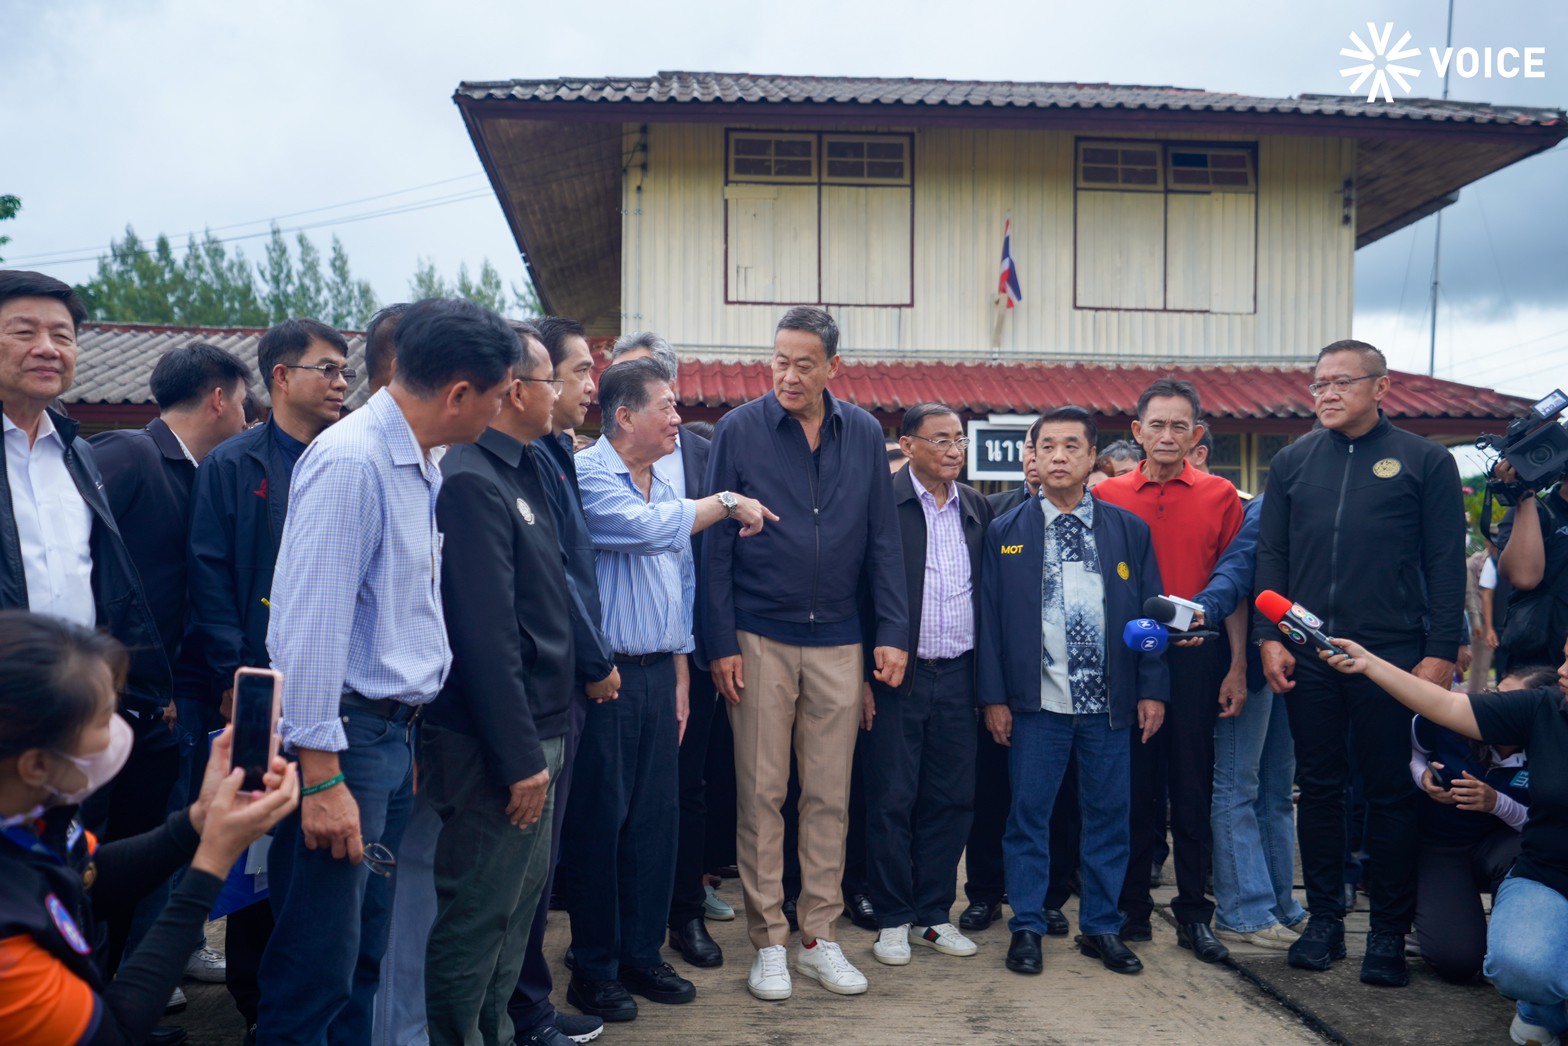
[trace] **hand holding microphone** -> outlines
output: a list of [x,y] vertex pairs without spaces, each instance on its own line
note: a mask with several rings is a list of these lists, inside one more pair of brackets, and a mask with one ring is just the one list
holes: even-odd
[[1217,638],[1220,634],[1215,630],[1202,627],[1201,621],[1198,628],[1191,627],[1194,621],[1202,617],[1202,607],[1198,604],[1177,596],[1150,596],[1144,603],[1143,610],[1146,617],[1167,626],[1172,640],[1181,645],[1189,645],[1183,641],[1196,641],[1190,645],[1200,645],[1203,640]]
[[1264,590],[1255,600],[1258,610],[1267,618],[1278,626],[1280,631],[1291,644],[1301,647],[1310,646],[1333,655],[1341,652],[1322,631],[1323,622],[1304,607],[1271,590]]

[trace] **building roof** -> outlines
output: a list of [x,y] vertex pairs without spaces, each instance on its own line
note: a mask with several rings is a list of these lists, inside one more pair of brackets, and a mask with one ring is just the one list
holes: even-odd
[[949,109],[1036,109],[1147,110],[1168,112],[1251,113],[1361,118],[1383,121],[1416,121],[1549,126],[1564,124],[1565,114],[1560,110],[1414,98],[1372,103],[1359,96],[1305,94],[1292,98],[1274,98],[1169,86],[1061,82],[960,81],[914,78],[825,77],[713,72],[662,71],[652,76],[531,79],[461,83],[456,94],[477,101],[631,103],[650,107],[668,105],[742,104],[760,107],[807,104],[835,106],[853,105],[904,106]]
[[[158,358],[167,350],[199,341],[226,349],[240,358],[252,372],[249,381],[251,393],[262,404],[269,402],[257,368],[257,345],[264,328],[190,327],[132,323],[86,323],[79,332],[77,373],[72,387],[63,398],[67,404],[151,404],[152,398],[148,382]],[[364,373],[364,334],[344,331],[349,341],[349,366]],[[368,384],[362,377],[351,390],[346,403],[353,408],[368,398]]]

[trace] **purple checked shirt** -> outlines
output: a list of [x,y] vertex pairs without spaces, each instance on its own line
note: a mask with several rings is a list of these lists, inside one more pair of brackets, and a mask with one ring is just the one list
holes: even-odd
[[956,657],[975,648],[975,635],[970,556],[963,532],[962,515],[956,483],[949,483],[946,502],[938,509],[933,494],[917,481],[915,487],[925,517],[927,532],[925,574],[918,641],[916,655],[920,659],[946,659]]

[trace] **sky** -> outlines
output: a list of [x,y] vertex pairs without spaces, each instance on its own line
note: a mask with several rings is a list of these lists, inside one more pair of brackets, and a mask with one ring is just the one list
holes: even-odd
[[[130,223],[143,238],[211,229],[259,261],[269,221],[306,230],[323,250],[335,233],[382,300],[401,300],[420,258],[449,275],[488,258],[510,282],[525,278],[518,252],[451,97],[461,80],[649,74],[662,69],[744,72],[1160,84],[1272,96],[1348,92],[1349,34],[1391,22],[1422,51],[1412,95],[1436,97],[1442,84],[1424,49],[1444,46],[1446,6],[1441,0],[1215,0],[1183,5],[1129,0],[992,5],[906,0],[900,4],[795,0],[789,4],[469,1],[459,5],[393,0],[271,0],[266,4],[215,4],[208,0],[0,1],[0,192],[21,196],[23,212],[3,226],[6,264],[40,269],[77,283],[91,277],[95,259]],[[1535,398],[1568,380],[1568,144],[1468,186],[1443,218],[1436,374]],[[1454,48],[1544,47],[1543,78],[1451,78],[1453,99],[1568,109],[1568,5],[1558,0],[1454,0]],[[1355,335],[1381,346],[1397,369],[1426,372],[1435,219],[1428,219],[1357,252]]]

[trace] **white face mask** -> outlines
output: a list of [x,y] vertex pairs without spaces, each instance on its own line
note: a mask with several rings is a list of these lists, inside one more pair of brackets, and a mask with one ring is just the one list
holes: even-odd
[[69,793],[63,792],[50,785],[45,785],[57,800],[56,805],[77,805],[106,784],[124,767],[132,748],[134,739],[133,731],[121,716],[114,714],[111,719],[109,744],[104,750],[84,756],[76,756],[58,751],[54,753],[77,767],[87,779],[82,787]]

